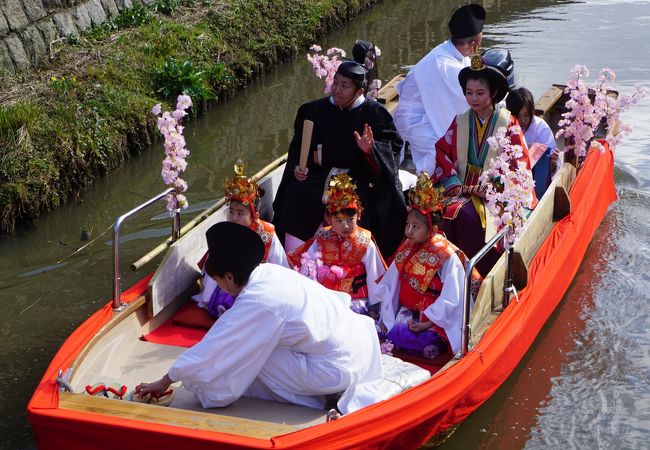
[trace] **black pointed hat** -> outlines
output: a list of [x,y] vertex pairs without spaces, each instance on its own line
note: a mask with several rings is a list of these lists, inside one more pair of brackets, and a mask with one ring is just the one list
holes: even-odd
[[261,263],[265,252],[265,247],[259,235],[254,231],[247,227],[231,222],[224,221],[216,224],[209,228],[206,233],[209,254],[205,265],[206,273],[224,274],[225,272],[249,274]]
[[448,24],[449,29],[451,33],[452,38],[457,39],[465,38],[477,35],[483,30],[483,25],[486,18],[486,11],[480,4],[468,4],[457,9],[453,14]]

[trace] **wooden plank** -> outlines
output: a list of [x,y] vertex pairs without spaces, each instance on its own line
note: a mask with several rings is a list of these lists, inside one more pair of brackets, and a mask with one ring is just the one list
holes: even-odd
[[200,430],[225,433],[261,439],[266,439],[296,431],[296,427],[268,422],[225,416],[217,414],[185,410],[120,400],[61,392],[59,396],[59,408],[80,412],[92,413],[124,419],[129,419]]
[[556,85],[552,85],[535,103],[535,114],[540,116],[546,114],[557,102],[561,98],[563,93],[563,89]]

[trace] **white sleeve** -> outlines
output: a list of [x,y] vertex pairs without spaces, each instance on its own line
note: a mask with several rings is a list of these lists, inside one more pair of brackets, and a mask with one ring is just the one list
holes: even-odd
[[547,145],[548,148],[553,149],[558,148],[552,131],[548,125],[544,120],[540,118],[535,116],[533,120],[537,119],[538,124],[536,140],[540,143]]
[[425,309],[424,314],[434,323],[444,329],[450,342],[453,352],[456,353],[460,348],[460,342],[463,313],[463,299],[465,270],[460,260],[455,253],[445,261],[439,272],[443,286],[440,295],[434,303]]
[[285,251],[281,244],[279,239],[274,232],[270,247],[267,262],[277,264],[291,269]]
[[226,406],[239,398],[254,380],[279,342],[286,323],[271,310],[258,301],[252,301],[244,295],[236,300],[233,307],[224,313],[201,341],[183,353],[171,367],[168,374],[172,381],[182,381],[185,387],[197,396],[204,408],[219,407]]
[[386,272],[386,268],[382,258],[373,240],[371,240],[362,259],[366,272],[366,280],[368,292],[369,304],[375,304],[379,301],[376,296],[377,286],[377,279]]
[[395,264],[396,263],[392,263],[384,275],[375,292],[375,299],[370,299],[368,303],[373,304],[381,301],[381,321],[386,327],[389,332],[394,325],[396,316],[399,309],[399,295],[400,287],[399,272]]
[[200,292],[196,294],[191,297],[198,305],[203,308],[207,308],[210,302],[212,294],[218,286],[216,282],[208,275],[204,272],[202,272],[203,276],[202,284],[202,288]]
[[432,137],[433,145],[440,137],[444,136],[454,117],[469,108],[461,87],[458,81],[458,75],[465,62],[458,62],[451,57],[439,56],[441,57],[428,59],[422,67],[414,67],[416,81],[419,88],[425,110],[434,133]]

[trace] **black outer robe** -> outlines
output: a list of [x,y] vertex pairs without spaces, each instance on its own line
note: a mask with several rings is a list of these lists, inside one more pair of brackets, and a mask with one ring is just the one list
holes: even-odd
[[[398,175],[399,157],[403,142],[394,125],[392,117],[385,107],[373,100],[365,100],[359,107],[352,109],[343,109],[331,103],[329,96],[302,105],[297,112],[294,128],[294,136],[289,148],[287,164],[273,204],[274,212],[273,221],[281,235],[287,232],[305,241],[313,236],[323,219],[324,209],[322,199],[326,179],[332,167],[350,169],[349,175],[354,179],[363,208],[360,225],[371,231],[382,254],[386,257],[391,256],[403,238],[407,209]],[[293,172],[299,161],[304,119],[313,120],[314,126],[308,163],[308,178],[302,182],[296,180]],[[372,149],[378,171],[374,174],[371,166],[356,142],[353,131],[363,134],[365,122],[372,128],[375,142]],[[318,144],[322,144],[322,166],[315,165],[313,156]]]

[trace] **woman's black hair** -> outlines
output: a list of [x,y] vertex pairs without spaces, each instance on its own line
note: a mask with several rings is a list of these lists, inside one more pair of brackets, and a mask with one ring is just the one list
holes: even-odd
[[513,116],[518,117],[521,111],[524,107],[527,108],[530,114],[534,114],[535,107],[534,106],[534,99],[532,93],[527,89],[523,87],[510,90],[506,99],[506,108],[510,111]]
[[[441,211],[432,211],[427,214],[424,214],[417,209],[413,208],[410,210],[416,213],[415,215],[421,222],[426,224],[428,228],[429,224],[431,224],[431,226],[435,226],[441,223],[443,219]],[[430,219],[430,223],[429,220],[427,220]]]

